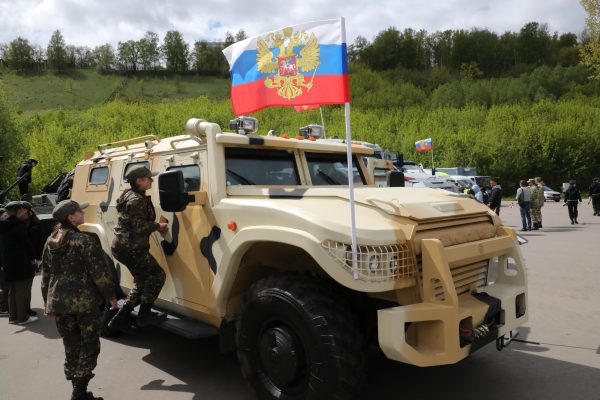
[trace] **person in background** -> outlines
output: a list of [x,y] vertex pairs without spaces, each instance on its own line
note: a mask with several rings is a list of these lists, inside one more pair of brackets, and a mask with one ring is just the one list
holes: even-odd
[[27,210],[20,201],[14,201],[6,204],[4,213],[0,219],[0,248],[5,275],[5,279],[9,287],[9,323],[24,325],[37,321],[38,317],[29,315],[29,307],[31,299],[31,288],[36,269],[35,256],[34,251],[29,239],[26,224],[28,217]]
[[589,196],[591,199],[594,213],[592,214],[595,216],[600,216],[600,178],[596,177],[595,176],[592,183],[589,188]]
[[58,223],[46,242],[43,253],[41,290],[44,303],[44,314],[54,319],[59,333],[62,338],[65,351],[64,372],[67,380],[72,381],[73,390],[71,400],[102,400],[86,390],[92,377],[100,351],[100,328],[105,300],[113,309],[117,307],[115,288],[99,242],[96,237],[80,232],[78,226],[84,222],[86,203],[80,204],[71,200],[65,200],[56,205],[52,214]]
[[541,210],[545,204],[544,187],[545,185],[541,177],[535,177],[535,182],[538,187],[538,201],[539,207],[538,224],[538,228],[542,228],[542,214]]
[[531,192],[530,210],[531,214],[532,222],[532,230],[538,230],[541,224],[541,207],[539,195],[540,189],[536,183],[534,178],[530,178],[528,182],[529,188]]
[[[2,257],[1,250],[0,253],[0,317],[9,317],[8,305],[9,301],[8,302],[9,289],[5,277],[5,272],[3,268]],[[4,207],[0,207],[0,220],[5,211]],[[0,244],[0,250],[2,247],[1,242]],[[2,239],[0,235],[0,242]]]
[[32,158],[31,159],[24,161],[20,166],[15,177],[19,178],[23,178],[18,185],[21,197],[22,199],[24,195],[29,194],[29,185],[32,181],[32,171],[33,167],[37,166],[38,161]]
[[[36,213],[33,209],[32,204],[26,201],[21,201],[23,207],[27,210],[28,218],[25,222],[27,227],[28,236],[33,249],[36,262],[36,273],[38,272],[41,265],[42,253],[44,244],[43,242],[40,221]],[[31,309],[30,303],[28,306],[28,312],[30,316],[36,316],[38,313]]]
[[489,200],[489,208],[493,210],[499,216],[500,211],[502,196],[502,190],[500,185],[498,184],[497,179],[493,178],[490,182],[492,188]]
[[578,204],[582,202],[581,195],[579,190],[576,186],[576,180],[572,180],[568,183],[570,184],[568,188],[565,192],[565,202],[568,208],[569,217],[571,221],[571,224],[578,224]]
[[520,186],[517,191],[516,199],[520,208],[520,213],[522,224],[522,231],[530,231],[532,228],[532,224],[530,211],[531,191],[527,184],[525,180],[520,180]]

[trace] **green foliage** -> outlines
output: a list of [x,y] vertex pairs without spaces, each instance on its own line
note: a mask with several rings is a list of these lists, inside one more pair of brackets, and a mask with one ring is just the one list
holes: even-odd
[[58,30],[53,32],[47,47],[47,51],[48,63],[51,68],[60,72],[64,71],[67,65],[67,54],[66,45],[63,37],[60,31]]
[[[540,67],[517,78],[456,80],[441,66],[436,73],[440,86],[428,85],[426,75],[400,67],[384,73],[376,72],[361,64],[350,65],[352,109],[351,124],[353,138],[380,144],[391,150],[404,152],[406,157],[430,165],[430,152],[414,152],[414,141],[432,136],[437,166],[476,166],[481,173],[498,176],[508,193],[519,179],[541,175],[552,187],[572,177],[584,183],[600,169],[600,114],[596,113],[600,102],[600,82],[590,81],[585,67]],[[0,144],[5,154],[0,181],[4,186],[10,182],[19,163],[30,156],[41,161],[34,175],[33,191],[38,190],[59,171],[67,171],[88,151],[94,150],[100,144],[147,134],[163,137],[182,133],[186,119],[197,117],[215,122],[224,128],[233,114],[228,97],[229,80],[220,78],[180,75],[175,78],[155,73],[125,77],[117,75],[100,75],[93,71],[80,71],[62,76],[51,74],[37,76],[2,74],[2,79],[12,90],[19,106],[28,105],[27,112],[20,114],[9,100],[6,87],[0,90]],[[273,107],[254,113],[260,122],[260,133],[265,134],[270,128],[294,137],[299,127],[322,121],[318,109],[297,113],[286,107]],[[344,106],[332,105],[322,107],[328,136],[345,137]],[[42,100],[44,93],[51,93],[59,106]],[[54,110],[34,114],[30,110]]]

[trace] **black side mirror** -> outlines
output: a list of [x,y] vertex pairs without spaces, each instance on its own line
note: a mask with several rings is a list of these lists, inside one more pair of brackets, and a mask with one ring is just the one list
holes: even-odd
[[404,173],[400,171],[388,171],[387,174],[387,186],[390,187],[405,187],[405,184]]
[[159,198],[161,207],[164,211],[173,212],[179,212],[184,210],[189,202],[190,197],[184,190],[184,180],[182,171],[178,170],[174,170],[172,171],[168,171],[159,175],[158,179],[159,189]]

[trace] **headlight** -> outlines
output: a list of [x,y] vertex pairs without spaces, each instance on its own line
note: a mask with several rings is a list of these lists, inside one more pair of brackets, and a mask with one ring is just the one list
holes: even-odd
[[[366,281],[377,282],[395,280],[403,278],[413,278],[416,274],[416,259],[412,252],[408,243],[401,243],[397,244],[377,245],[357,245],[357,265],[358,279]],[[327,250],[328,254],[341,264],[348,273],[353,274],[353,265],[351,245],[344,243],[329,240],[322,243],[322,246]]]

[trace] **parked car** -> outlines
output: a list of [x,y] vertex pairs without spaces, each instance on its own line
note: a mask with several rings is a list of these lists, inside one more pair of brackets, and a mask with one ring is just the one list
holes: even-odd
[[552,200],[556,202],[559,202],[561,198],[560,193],[554,190],[547,186],[544,186],[544,195],[545,201],[550,201]]

